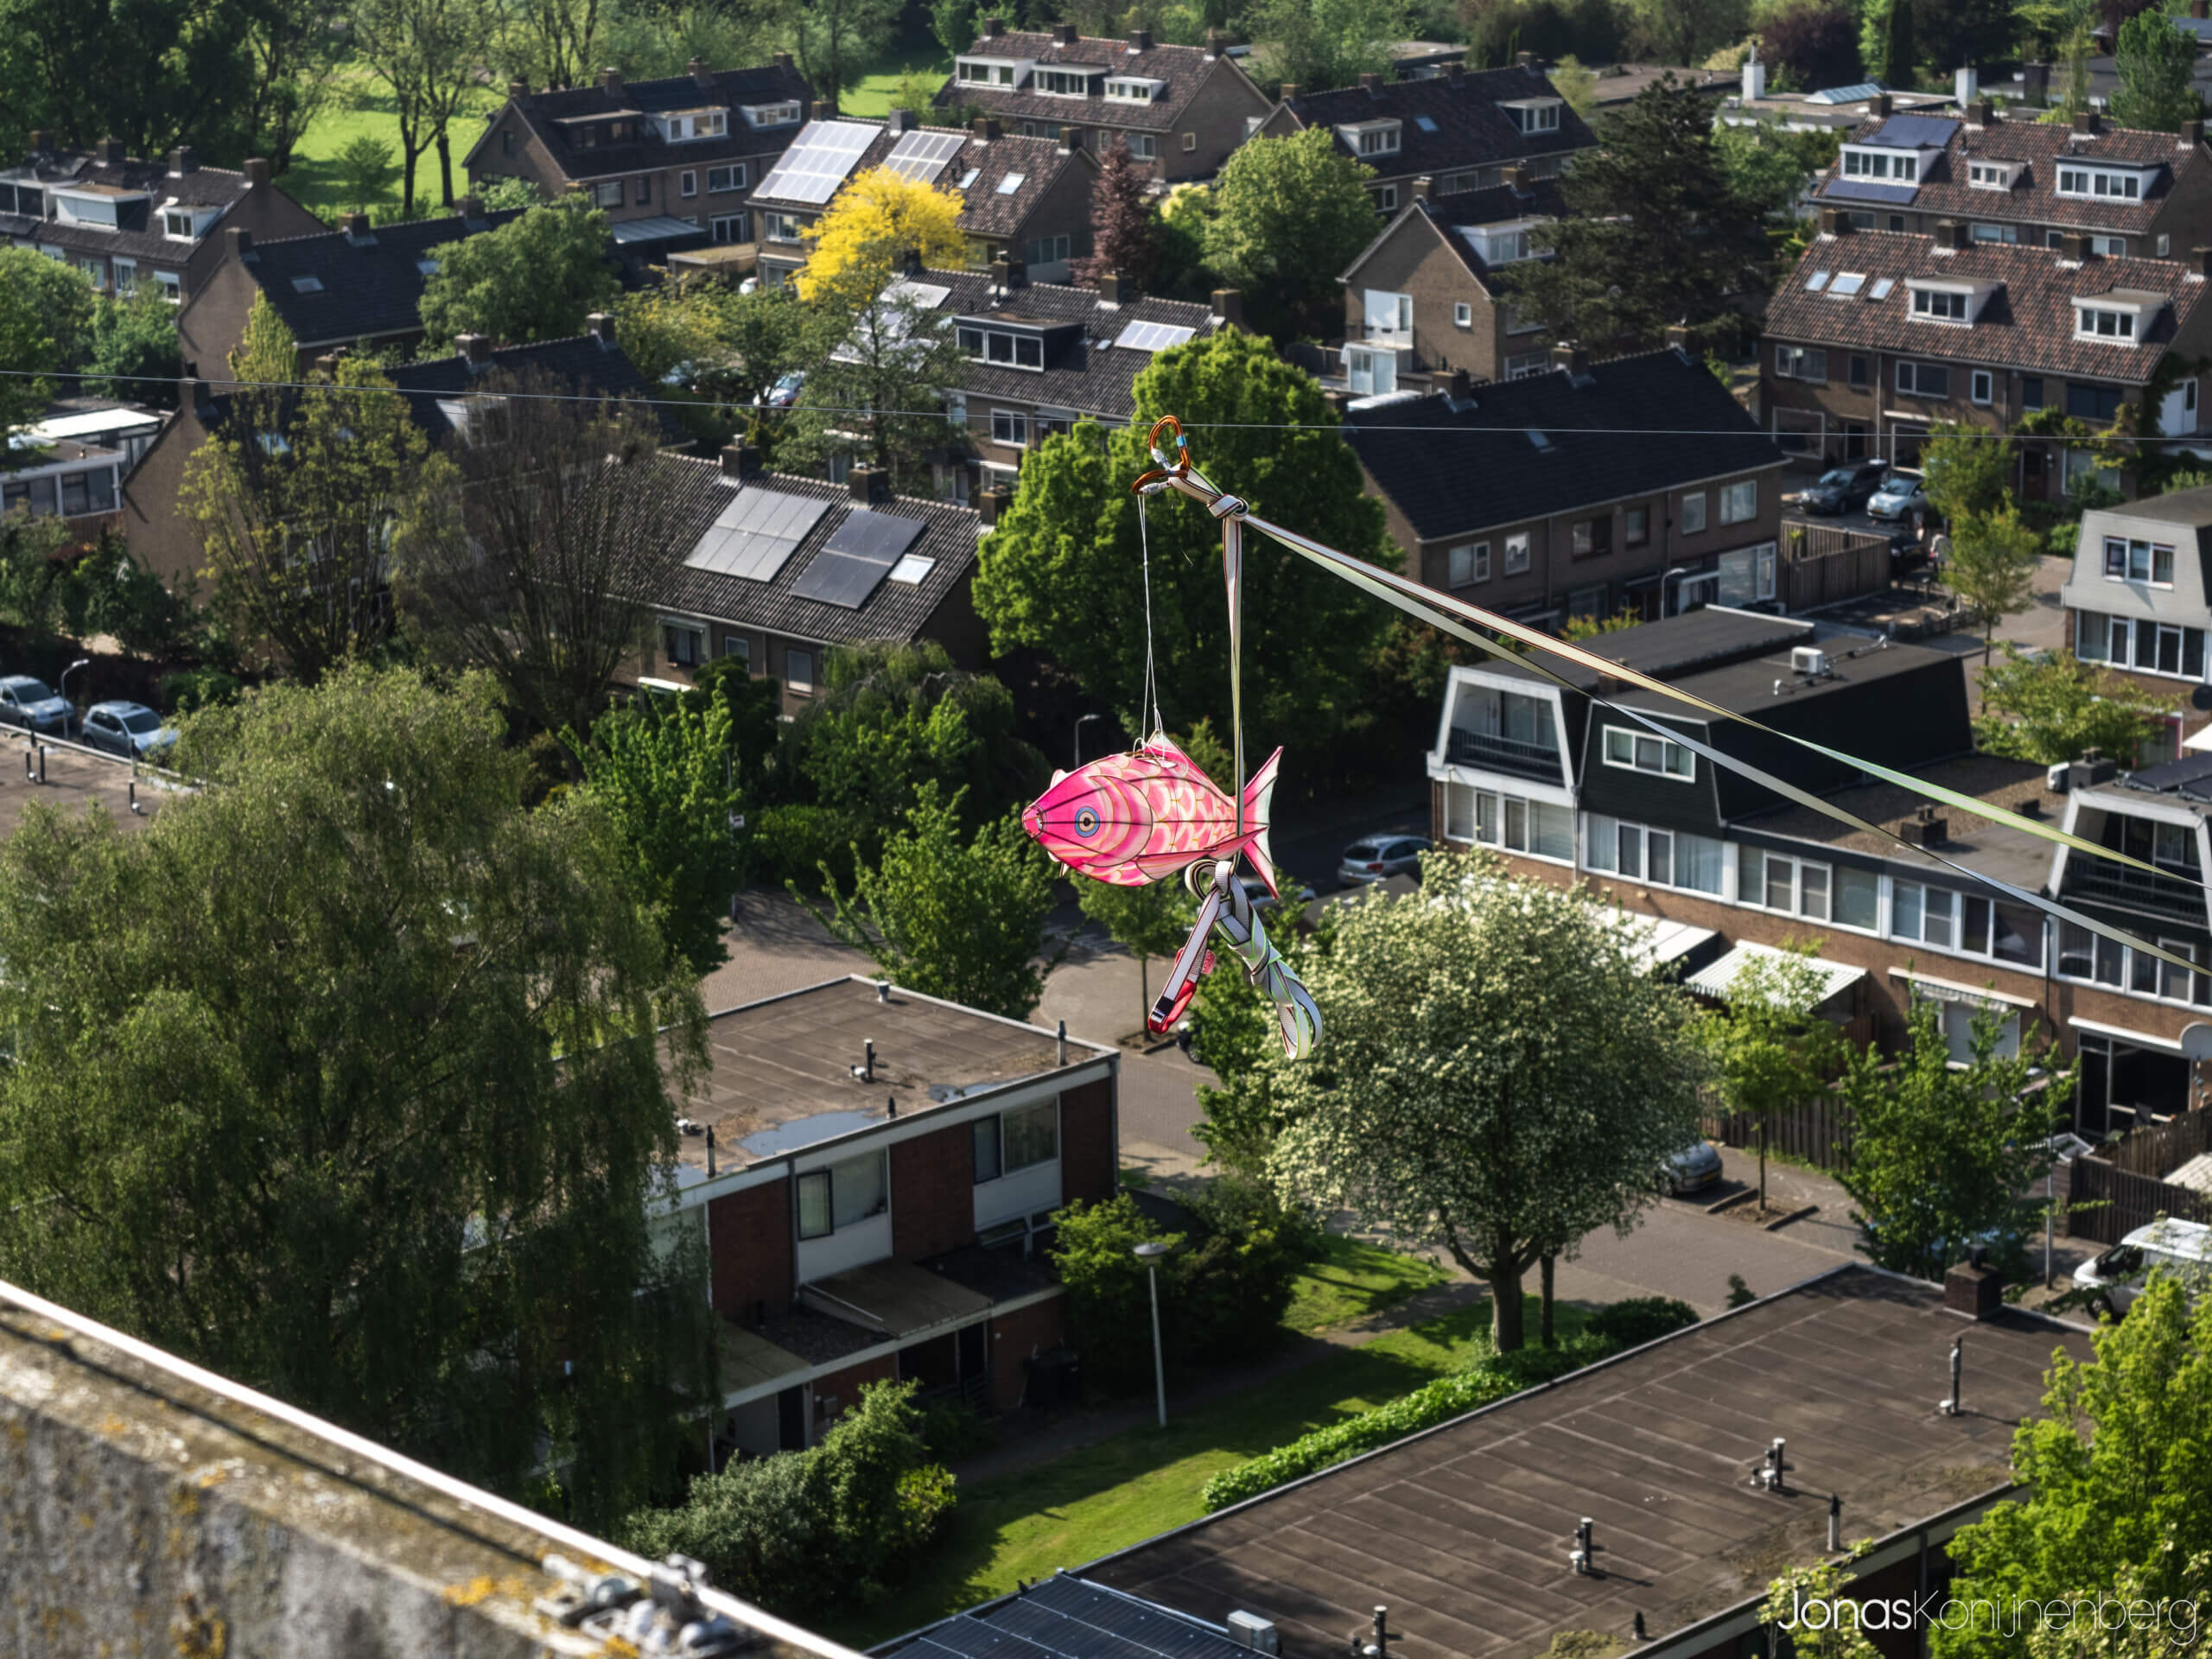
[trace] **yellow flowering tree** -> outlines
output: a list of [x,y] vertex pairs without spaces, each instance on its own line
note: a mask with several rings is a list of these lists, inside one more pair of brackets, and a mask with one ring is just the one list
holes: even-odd
[[878,294],[911,251],[918,250],[925,266],[958,268],[965,264],[966,239],[957,221],[963,207],[962,196],[878,167],[853,180],[807,233],[815,245],[808,263],[795,279],[802,299],[854,302],[840,308],[855,311]]

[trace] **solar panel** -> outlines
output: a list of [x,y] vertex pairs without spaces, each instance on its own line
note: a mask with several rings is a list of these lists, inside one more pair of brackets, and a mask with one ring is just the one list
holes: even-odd
[[1873,183],[1853,180],[1831,181],[1820,193],[1823,198],[1867,201],[1898,205],[1910,204],[1918,193],[1916,185]]
[[1807,102],[1831,105],[1865,101],[1872,99],[1884,90],[1878,82],[1866,82],[1820,91],[1809,95]]
[[790,590],[793,596],[858,610],[864,605],[926,527],[921,521],[860,508],[851,512],[802,571]]
[[1916,115],[1898,115],[1889,118],[1872,142],[1876,145],[1891,148],[1931,149],[1946,147],[1962,124],[1956,119]]
[[874,124],[838,121],[810,121],[755,192],[760,197],[811,203],[827,203],[849,175],[859,157],[881,132]]
[[966,138],[964,134],[915,130],[903,134],[882,164],[899,176],[933,185],[948,163],[957,156]]
[[724,507],[684,560],[687,567],[760,582],[773,581],[798,544],[829,512],[829,501],[747,485]]
[[1188,342],[1194,335],[1195,328],[1150,321],[1133,321],[1128,324],[1114,343],[1117,348],[1155,352]]

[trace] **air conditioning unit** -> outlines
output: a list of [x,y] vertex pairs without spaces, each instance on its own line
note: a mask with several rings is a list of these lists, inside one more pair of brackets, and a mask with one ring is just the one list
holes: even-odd
[[1254,1613],[1240,1611],[1230,1612],[1225,1623],[1230,1638],[1239,1646],[1266,1655],[1276,1655],[1280,1652],[1277,1626],[1274,1622]]
[[1798,646],[1792,649],[1790,660],[1792,671],[1810,677],[1823,677],[1831,671],[1828,657],[1821,649],[1811,646]]

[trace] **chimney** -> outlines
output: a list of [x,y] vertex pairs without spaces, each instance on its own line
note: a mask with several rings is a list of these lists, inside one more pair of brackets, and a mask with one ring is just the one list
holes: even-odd
[[226,228],[225,234],[230,257],[243,262],[251,264],[252,257],[252,235],[250,228],[234,226]]
[[1976,99],[1968,111],[1967,117],[1970,124],[1986,129],[1998,122],[1999,116],[1993,100],[1986,97]]
[[1432,200],[1434,188],[1433,180],[1431,176],[1424,175],[1416,177],[1412,183],[1412,196],[1414,200],[1426,202]]
[[1522,163],[1516,162],[1501,168],[1501,181],[1517,194],[1528,194],[1530,183],[1530,176],[1528,168]]
[[2062,234],[2060,246],[2062,260],[2082,264],[2091,257],[2091,237],[2086,232],[2069,231]]
[[1082,148],[1082,129],[1071,125],[1064,125],[1058,128],[1058,148],[1062,154],[1071,153]]
[[1515,57],[1516,66],[1521,68],[1524,73],[1533,75],[1536,73],[1536,56],[1532,51],[1527,50],[1516,51]]
[[996,526],[1010,502],[1012,492],[1005,484],[995,484],[979,493],[976,499],[981,523],[987,527]]
[[1128,36],[1129,50],[1133,54],[1147,53],[1153,49],[1154,43],[1152,31],[1147,29],[1137,29],[1132,30]]
[[456,198],[454,213],[467,224],[474,226],[485,218],[485,206],[482,197],[471,194]]
[[1217,59],[1225,54],[1229,42],[1227,35],[1219,29],[1211,29],[1206,31],[1205,41],[1205,55],[1210,58]]
[[854,465],[849,469],[848,486],[851,501],[861,505],[881,505],[889,499],[889,474],[883,469],[866,465]]
[[2201,278],[2212,281],[2212,247],[2199,246],[2191,248],[2188,263],[2192,272]]
[[1245,327],[1241,289],[1234,287],[1213,289],[1211,297],[1211,305],[1213,315],[1220,320],[1221,326],[1242,329]]
[[1026,267],[1023,262],[1002,252],[993,259],[989,267],[993,284],[1003,293],[1011,292],[1026,285]]
[[918,124],[916,112],[909,108],[893,108],[887,111],[886,118],[886,132],[893,135],[904,134],[912,131]]
[[1122,302],[1122,279],[1118,270],[1110,270],[1098,277],[1096,284],[1101,302],[1118,304]]
[[751,442],[741,440],[724,446],[719,453],[722,474],[732,479],[743,480],[757,476],[760,470],[760,450]]
[[1453,369],[1450,374],[1446,395],[1454,405],[1464,404],[1469,399],[1471,390],[1471,378],[1465,369]]
[[910,280],[916,279],[922,276],[925,267],[923,252],[919,245],[906,248],[902,257],[902,264],[905,276]]
[[111,137],[102,138],[98,146],[99,159],[103,162],[113,165],[122,165],[128,158],[125,146],[120,139]]
[[1456,60],[1444,65],[1444,78],[1452,80],[1465,79],[1467,66],[1464,60]]
[[780,70],[790,71],[793,67],[792,54],[788,50],[779,50],[772,54],[772,61],[774,67]]
[[2072,131],[2078,134],[2094,134],[2101,130],[2098,117],[2095,110],[2085,109],[2075,113],[2072,119]]
[[518,105],[525,103],[530,95],[530,86],[526,79],[518,78],[508,80],[506,91],[509,100]]
[[996,140],[1001,134],[1001,124],[995,118],[982,116],[976,116],[971,122],[971,133],[976,139],[987,143]]
[[689,60],[687,68],[695,83],[703,87],[714,86],[714,75],[704,59],[695,57]]
[[29,135],[29,148],[34,154],[46,151],[51,148],[51,134],[46,130],[33,130]]
[[1849,233],[1852,228],[1847,211],[1833,207],[1824,206],[1818,210],[1817,226],[1820,234],[1833,237]]
[[2202,143],[2204,124],[2201,118],[2192,118],[2180,124],[2177,137],[2178,147],[2185,149],[2193,149]]
[[1361,72],[1358,78],[1358,86],[1363,90],[1372,92],[1377,91],[1381,85],[1381,76],[1374,72]]
[[1980,1247],[1971,1249],[1967,1261],[1951,1268],[1943,1277],[1944,1303],[1946,1309],[1980,1321],[1993,1318],[2003,1310],[2003,1279],[1999,1271],[1985,1263]]
[[2047,102],[2050,66],[2046,63],[2030,63],[2023,66],[2021,72],[2023,101],[2031,106],[2039,107]]
[[168,172],[173,176],[184,176],[196,172],[198,166],[194,149],[189,146],[180,146],[171,149],[168,156]]
[[203,383],[194,376],[188,373],[178,381],[178,406],[181,412],[189,415],[197,410],[205,389]]
[[1072,23],[1063,23],[1055,28],[1055,43],[1063,48],[1071,48],[1077,44],[1081,37],[1078,26]]
[[588,334],[597,341],[601,350],[613,350],[617,343],[616,320],[612,315],[601,312],[588,314],[586,319]]
[[354,245],[361,245],[373,241],[372,230],[370,215],[365,212],[355,211],[344,215],[342,227],[348,242]]
[[463,334],[454,337],[455,353],[464,359],[474,373],[489,365],[493,356],[492,342],[488,337],[480,334]]
[[986,38],[1001,37],[1005,31],[1004,19],[999,16],[986,18],[983,24],[983,34]]
[[1550,362],[1554,369],[1566,372],[1570,377],[1582,375],[1587,367],[1586,354],[1579,345],[1572,341],[1555,344],[1550,350]]
[[266,158],[251,157],[244,162],[244,170],[250,190],[270,186],[273,176],[270,162]]
[[1910,845],[1920,847],[1942,846],[1948,842],[1948,817],[1936,812],[1932,805],[1924,805],[1916,810],[1915,816],[1900,823],[1898,831],[1899,838]]
[[1287,103],[1295,99],[1299,94],[1300,88],[1296,83],[1284,82],[1280,88],[1280,98],[1281,102]]
[[2208,8],[2207,0],[2190,0],[2190,15],[2193,20],[2206,20],[2209,15],[2212,15],[2212,8]]
[[1767,66],[1754,55],[1743,65],[1740,81],[1740,97],[1744,103],[1758,102],[1764,98],[1767,81]]
[[1937,247],[1942,251],[1955,252],[1960,251],[1965,245],[1965,228],[1957,220],[1946,219],[1938,221],[1936,229]]
[[313,366],[315,372],[331,379],[335,379],[345,356],[344,348],[321,354],[315,359]]
[[1686,324],[1678,323],[1666,326],[1664,335],[1667,345],[1685,357],[1688,356],[1690,346],[1690,331]]
[[1963,113],[1976,99],[1979,92],[1978,73],[1973,66],[1962,66],[1955,72],[1955,101]]
[[1869,112],[1871,116],[1885,118],[1892,112],[1892,100],[1890,93],[1885,91],[1875,94],[1868,102]]
[[610,66],[601,68],[597,79],[597,84],[613,98],[620,99],[623,92],[623,79],[619,67]]
[[814,105],[812,119],[827,120],[837,118],[840,112],[837,102],[834,98],[817,99]]

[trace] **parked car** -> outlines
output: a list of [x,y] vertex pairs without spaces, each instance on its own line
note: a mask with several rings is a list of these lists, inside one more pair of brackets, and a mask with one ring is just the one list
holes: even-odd
[[1667,1170],[1670,1192],[1678,1197],[1699,1191],[1719,1181],[1724,1167],[1719,1152],[1710,1141],[1700,1138],[1669,1158]]
[[1866,511],[1872,518],[1885,520],[1897,520],[1929,510],[1921,475],[1892,470],[1866,501]]
[[1886,462],[1876,458],[1850,463],[1831,469],[1796,495],[1796,505],[1808,513],[1834,514],[1851,512],[1863,506],[1881,485],[1888,470]]
[[1276,874],[1282,897],[1278,900],[1255,875],[1241,875],[1239,879],[1255,912],[1265,912],[1281,906],[1288,906],[1293,914],[1301,914],[1316,896],[1313,887],[1290,879],[1279,869]]
[[2093,1305],[2116,1319],[2123,1315],[2142,1293],[2151,1272],[2160,1269],[2183,1281],[2193,1294],[2199,1294],[2212,1272],[2212,1225],[2168,1218],[2156,1221],[2126,1235],[2122,1242],[2077,1267],[2072,1280],[2076,1288],[2094,1292]]
[[1396,874],[1418,875],[1420,854],[1431,849],[1432,843],[1426,838],[1407,836],[1365,836],[1345,848],[1337,874],[1341,886],[1372,883]]
[[756,404],[772,409],[785,409],[793,406],[805,383],[805,371],[791,371],[780,377],[769,389],[756,398]]
[[42,733],[67,735],[72,707],[38,678],[28,676],[10,676],[0,679],[0,722]]
[[85,716],[80,740],[89,747],[126,758],[139,758],[174,743],[176,734],[152,709],[135,702],[111,701],[92,705]]

